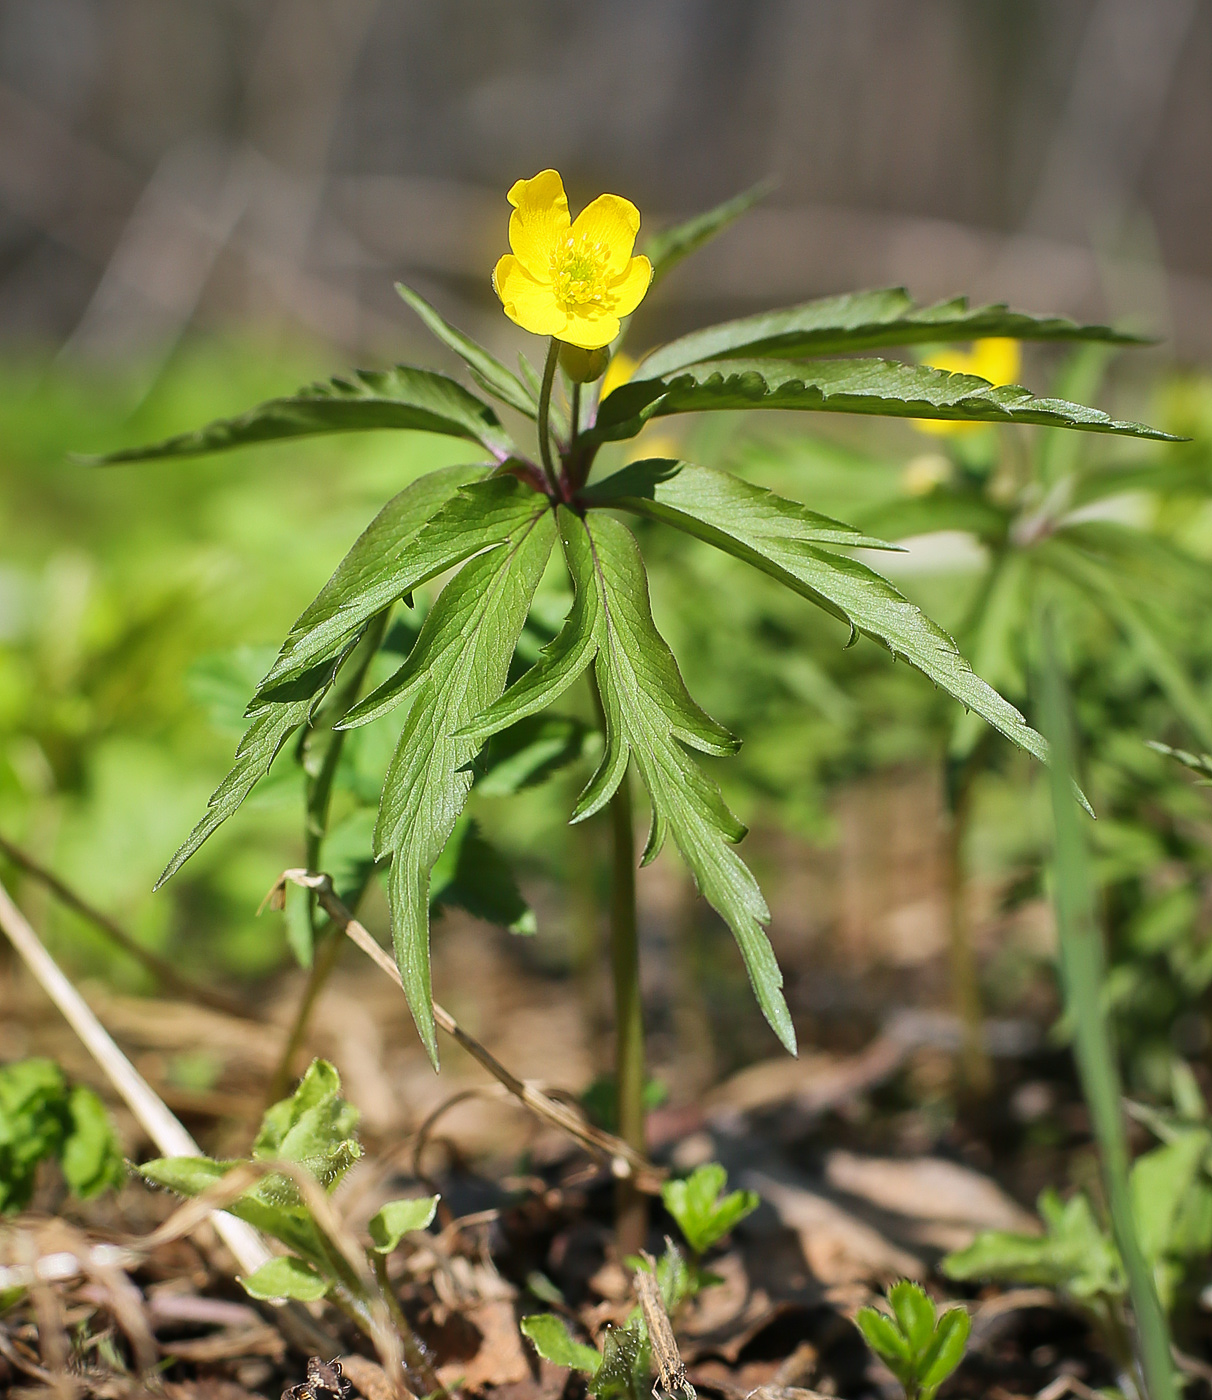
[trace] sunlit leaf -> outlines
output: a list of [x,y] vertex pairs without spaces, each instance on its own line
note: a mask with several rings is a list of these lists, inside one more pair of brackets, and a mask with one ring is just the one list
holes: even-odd
[[970,307],[965,297],[918,307],[902,287],[843,294],[715,325],[688,334],[657,349],[645,359],[638,374],[645,378],[662,376],[692,364],[733,356],[793,358],[851,353],[878,347],[996,337],[1023,340],[1064,341],[1091,340],[1124,345],[1146,343],[1142,338],[1098,325],[1080,325],[1064,318],[1035,316],[1011,310],[1000,304]]
[[272,1259],[248,1276],[238,1279],[242,1286],[251,1297],[258,1299],[286,1298],[306,1302],[314,1302],[324,1297],[330,1288],[330,1283],[320,1275],[314,1266],[294,1256],[280,1256]]
[[1020,385],[996,387],[976,376],[880,359],[826,359],[798,365],[775,359],[727,359],[698,363],[670,373],[666,378],[636,377],[613,391],[600,406],[594,428],[586,435],[591,443],[633,437],[651,418],[686,412],[765,409],[838,412],[964,422],[1016,422],[1172,441],[1172,436],[1142,424],[1117,421],[1097,409],[1049,398],[1037,398]]
[[576,1340],[570,1335],[564,1320],[553,1314],[536,1314],[521,1318],[520,1329],[528,1337],[541,1357],[554,1364],[583,1372],[591,1376],[596,1375],[602,1359],[596,1349]]
[[430,983],[429,942],[429,896],[431,871],[451,835],[473,781],[472,763],[480,742],[458,735],[463,726],[502,693],[512,654],[554,540],[554,519],[544,500],[532,508],[528,526],[517,531],[508,544],[472,559],[442,590],[402,670],[350,714],[350,723],[368,720],[411,694],[411,705],[385,781],[376,831],[376,857],[392,856],[388,885],[395,953],[415,1022],[432,1060],[437,1058]]
[[308,386],[291,396],[270,400],[237,417],[215,421],[202,428],[142,447],[125,449],[83,460],[96,465],[196,456],[266,442],[333,433],[387,429],[417,430],[475,441],[500,461],[509,456],[514,447],[493,409],[449,377],[432,371],[399,366],[385,371],[357,371],[348,379],[337,378]]
[[[1042,760],[1048,752],[1042,738],[1026,724],[1021,714],[972,671],[950,637],[886,580],[855,559],[830,552],[814,543],[818,517],[793,503],[722,472],[683,463],[654,459],[632,464],[585,493],[595,505],[610,505],[667,522],[749,563],[885,645],[896,656],[903,657],[960,702],[978,713],[1003,734]],[[796,535],[797,512],[803,512],[803,537]]]
[[436,1194],[432,1196],[400,1199],[388,1202],[371,1217],[367,1228],[377,1252],[386,1254],[396,1249],[404,1235],[425,1229],[433,1222],[439,1198]]

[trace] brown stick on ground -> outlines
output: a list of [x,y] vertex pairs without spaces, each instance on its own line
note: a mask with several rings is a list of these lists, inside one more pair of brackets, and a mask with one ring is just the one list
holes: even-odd
[[[433,1007],[436,1024],[456,1041],[527,1108],[582,1143],[594,1153],[608,1161],[616,1178],[633,1178],[639,1190],[655,1193],[666,1173],[618,1137],[590,1125],[573,1108],[551,1096],[532,1083],[518,1079],[479,1042],[459,1026],[451,1014],[434,1001]],[[287,869],[267,896],[267,904],[280,909],[287,883],[294,883],[315,891],[319,902],[336,925],[403,990],[402,978],[392,958],[336,896],[329,876],[300,869]]]
[[7,860],[43,885],[62,903],[90,922],[114,944],[153,975],[161,984],[188,999],[229,1015],[244,1016],[247,1011],[238,1000],[194,982],[178,972],[171,963],[141,945],[109,915],[90,904],[57,876],[12,842],[0,834],[0,852]]

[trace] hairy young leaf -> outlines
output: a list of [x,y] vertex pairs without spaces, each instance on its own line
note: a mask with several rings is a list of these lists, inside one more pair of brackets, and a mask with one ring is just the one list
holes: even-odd
[[773,180],[764,180],[711,209],[657,234],[647,241],[643,249],[653,266],[653,287],[683,259],[721,233],[767,195],[774,187]]
[[554,1314],[535,1314],[521,1318],[520,1329],[530,1340],[541,1357],[553,1364],[581,1371],[591,1376],[596,1375],[602,1359],[596,1349],[576,1340],[570,1335],[564,1320]]
[[511,656],[554,539],[554,520],[544,501],[532,507],[528,525],[517,530],[507,545],[472,559],[441,592],[404,667],[349,715],[347,724],[366,722],[411,693],[411,706],[384,784],[376,835],[376,857],[392,856],[388,885],[394,947],[409,1004],[425,1046],[436,1066],[437,1052],[430,983],[428,910],[431,872],[455,825],[473,781],[472,763],[480,744],[459,734],[465,724],[499,696],[506,680]]
[[251,1297],[262,1300],[284,1298],[308,1302],[318,1301],[327,1294],[330,1284],[310,1263],[294,1256],[287,1255],[273,1258],[250,1275],[239,1279],[242,1286]]
[[[719,471],[666,460],[653,459],[634,463],[584,493],[591,504],[617,507],[667,522],[749,563],[886,646],[896,656],[902,656],[960,702],[975,711],[1007,737],[1043,760],[1048,753],[1043,738],[1026,724],[1021,714],[973,672],[950,637],[886,580],[855,559],[830,553],[816,544],[819,517],[792,502]],[[799,512],[803,518],[802,535],[795,532]]]
[[725,359],[694,364],[662,378],[635,378],[613,391],[600,405],[595,425],[585,437],[591,444],[632,437],[653,417],[696,411],[770,409],[840,412],[966,422],[1018,422],[1170,441],[1177,439],[1146,425],[1115,420],[1098,410],[1056,399],[1037,398],[1020,385],[996,387],[976,376],[880,359],[828,359],[793,365],[777,359]]
[[854,1318],[855,1323],[870,1348],[904,1384],[910,1381],[913,1373],[911,1347],[894,1322],[881,1312],[871,1306],[860,1308]]
[[971,1329],[971,1318],[963,1307],[951,1307],[940,1317],[931,1343],[918,1360],[918,1377],[922,1400],[931,1400],[938,1388],[952,1373],[963,1359]]
[[887,1298],[902,1334],[907,1340],[914,1355],[919,1357],[928,1346],[933,1336],[936,1316],[933,1303],[920,1285],[904,1279],[899,1281],[888,1289]]
[[384,1254],[392,1252],[399,1244],[404,1235],[427,1228],[433,1221],[439,1199],[437,1195],[425,1197],[400,1199],[388,1202],[371,1217],[367,1227],[376,1252]]
[[536,394],[488,351],[444,320],[437,311],[417,293],[399,281],[395,286],[399,295],[417,314],[431,332],[466,363],[474,379],[484,390],[516,410],[533,419],[537,417],[538,399]]
[[996,337],[1049,341],[1099,341],[1124,345],[1146,343],[1142,338],[1099,325],[1080,325],[1064,318],[1040,318],[997,304],[971,308],[963,297],[923,307],[916,305],[904,288],[889,288],[834,296],[775,311],[762,313],[695,331],[658,348],[645,359],[639,372],[644,378],[663,376],[688,365],[735,356],[790,358],[851,353],[878,347]]
[[199,429],[141,447],[122,450],[85,459],[95,465],[195,456],[271,441],[340,432],[391,429],[415,430],[467,439],[481,445],[501,462],[513,452],[513,445],[493,409],[449,377],[432,371],[399,366],[387,371],[357,371],[348,379],[336,378],[308,386],[292,396],[270,400],[237,417],[217,420]]

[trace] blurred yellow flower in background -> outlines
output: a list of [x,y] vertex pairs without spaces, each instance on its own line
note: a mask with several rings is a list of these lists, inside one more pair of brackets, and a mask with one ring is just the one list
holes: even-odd
[[508,317],[525,329],[590,351],[608,345],[620,332],[620,318],[633,312],[649,289],[653,269],[647,257],[631,255],[641,218],[634,204],[616,195],[604,194],[593,201],[572,222],[561,177],[555,170],[545,170],[531,179],[517,180],[507,195],[514,208],[508,231],[512,252],[499,258],[492,281]]
[[630,380],[638,364],[638,360],[620,351],[613,356],[603,378],[600,389],[600,399],[604,400],[612,391]]
[[[971,351],[943,350],[925,358],[923,362],[933,368],[981,377],[995,387],[1017,382],[1021,369],[1021,347],[1017,340],[995,337],[976,341]],[[914,420],[914,424],[921,432],[937,435],[954,435],[978,431],[988,425],[951,421],[929,420]]]

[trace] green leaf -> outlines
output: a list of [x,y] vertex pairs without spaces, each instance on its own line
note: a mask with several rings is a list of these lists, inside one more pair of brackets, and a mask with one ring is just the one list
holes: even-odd
[[[385,506],[351,548],[319,595],[294,624],[279,654],[248,707],[253,721],[240,741],[231,770],[209,800],[207,810],[158,879],[156,889],[165,883],[237,809],[267,772],[286,741],[314,713],[371,618],[413,587],[481,547],[498,529],[507,529],[511,505],[525,489],[512,477],[480,482],[486,469],[478,466],[457,466],[429,474],[402,491]],[[416,537],[439,514],[434,538],[419,545]],[[460,488],[479,483],[482,491],[467,500],[459,497]]]
[[572,1338],[564,1321],[554,1314],[534,1314],[520,1319],[520,1330],[528,1337],[541,1357],[554,1364],[583,1372],[591,1376],[596,1375],[603,1359],[594,1348]]
[[[269,1158],[281,1156],[284,1142],[289,1132],[308,1111],[327,1106],[337,1101],[340,1088],[339,1072],[330,1062],[317,1058],[311,1064],[291,1095],[279,1101],[266,1110],[252,1148],[253,1157]],[[356,1116],[348,1125],[351,1132],[356,1121]]]
[[522,720],[494,736],[484,755],[484,775],[476,784],[476,791],[483,797],[506,796],[542,783],[556,772],[581,758],[597,739],[596,731],[574,717],[562,715],[541,715]]
[[[781,990],[782,976],[762,926],[770,916],[755,879],[732,847],[746,831],[727,807],[717,786],[687,754],[682,744],[719,756],[735,752],[737,741],[698,707],[687,692],[675,659],[653,624],[643,561],[633,536],[617,521],[594,514],[580,526],[588,539],[568,551],[577,593],[594,589],[598,592],[596,676],[606,718],[606,751],[600,767],[577,803],[573,821],[588,817],[608,802],[633,756],[652,805],[652,824],[643,860],[653,860],[670,831],[703,896],[723,916],[736,936],[759,1006],[785,1047],[794,1054],[795,1035]],[[576,518],[561,513],[562,531],[577,535]]]
[[263,699],[292,698],[280,692],[320,659],[332,657],[342,650],[369,620],[387,606],[476,553],[508,540],[512,531],[531,515],[540,497],[511,475],[487,477],[482,467],[460,466],[429,474],[410,485],[386,505],[341,562],[333,576],[292,627],[272,668],[262,681],[249,712]]
[[592,815],[610,800],[633,754],[653,807],[653,823],[643,860],[652,860],[670,830],[703,895],[730,925],[738,942],[760,1007],[786,1047],[794,1047],[794,1033],[781,992],[782,978],[762,926],[769,916],[756,881],[731,846],[742,838],[745,830],[724,803],[718,788],[686,754],[683,744],[720,757],[735,752],[738,741],[699,708],[687,692],[673,656],[652,622],[646,575],[635,539],[621,524],[596,514],[584,521],[560,507],[560,532],[576,595],[562,631],[501,701],[472,718],[463,732],[479,738],[535,712],[555,700],[594,660],[607,720],[606,755],[573,812],[574,822]]
[[[1029,613],[1029,563],[1023,552],[1007,550],[995,558],[992,570],[982,591],[971,630],[970,654],[974,671],[998,692],[1024,693],[1025,683],[1020,652]],[[984,729],[981,716],[973,709],[957,713],[948,748],[948,759],[957,762],[965,760],[974,750]]]
[[697,1167],[688,1179],[667,1181],[661,1188],[662,1201],[677,1223],[688,1243],[697,1254],[702,1254],[732,1229],[742,1219],[756,1209],[759,1203],[756,1193],[749,1191],[735,1191],[723,1197],[728,1175],[719,1163],[708,1163]]
[[298,1163],[306,1168],[330,1193],[362,1152],[355,1135],[359,1115],[356,1108],[339,1097],[340,1081],[335,1066],[318,1058],[312,1064],[292,1096],[272,1106],[265,1114],[252,1150],[253,1159],[279,1159]]
[[395,1251],[404,1235],[426,1229],[435,1217],[439,1196],[400,1199],[386,1203],[368,1222],[368,1229],[375,1251],[385,1254]]
[[948,1255],[941,1263],[941,1271],[954,1280],[990,1280],[1053,1287],[1085,1300],[1102,1295],[1122,1298],[1127,1288],[1117,1251],[1096,1220],[1087,1198],[1079,1193],[1063,1205],[1053,1191],[1045,1191],[1037,1204],[1048,1230],[1042,1237],[1001,1231],[981,1232],[969,1247]]
[[471,765],[480,743],[459,735],[461,728],[502,693],[510,660],[554,538],[554,519],[543,500],[505,546],[474,558],[446,585],[428,616],[414,648],[401,671],[349,715],[349,724],[374,717],[409,693],[413,699],[384,784],[376,835],[376,857],[393,856],[388,885],[395,953],[412,1013],[430,1056],[437,1063],[429,962],[429,874],[449,839],[473,781]]
[[863,1307],[855,1314],[854,1321],[870,1348],[904,1384],[913,1376],[913,1360],[908,1342],[901,1334],[894,1322],[873,1307]]
[[716,206],[655,235],[645,243],[643,251],[653,265],[653,287],[682,260],[722,232],[774,189],[775,181],[767,179],[758,183]]
[[1176,1225],[1183,1204],[1194,1188],[1209,1148],[1209,1134],[1201,1128],[1179,1133],[1172,1141],[1141,1155],[1133,1165],[1130,1176],[1132,1208],[1142,1252],[1147,1262],[1154,1267],[1174,1248]]
[[70,1091],[68,1101],[69,1129],[61,1150],[61,1162],[66,1182],[74,1195],[81,1199],[90,1199],[106,1189],[120,1184],[125,1173],[122,1155],[110,1117],[99,1097],[92,1090],[77,1084]]
[[458,437],[478,443],[503,462],[514,448],[493,409],[446,375],[400,365],[387,371],[357,371],[348,379],[336,378],[308,386],[292,396],[270,400],[237,417],[215,421],[198,430],[180,434],[157,443],[83,459],[92,466],[194,456],[265,442],[339,432],[385,429],[406,429]]
[[888,1289],[887,1297],[902,1334],[905,1338],[915,1358],[924,1353],[934,1335],[936,1315],[933,1303],[921,1286],[909,1280],[901,1280]]
[[1212,779],[1212,755],[1206,754],[1199,755],[1152,740],[1146,740],[1147,746],[1159,753],[1172,758],[1193,771],[1200,773],[1203,777]]
[[284,1298],[308,1302],[318,1301],[328,1293],[330,1285],[312,1265],[295,1256],[280,1256],[272,1259],[248,1276],[238,1279],[242,1286],[251,1297],[262,1300]]
[[[886,580],[855,559],[827,552],[815,543],[819,517],[792,502],[722,472],[683,463],[654,459],[632,464],[584,494],[591,504],[613,506],[669,523],[749,563],[886,646],[896,656],[903,657],[953,697],[985,718],[993,727],[1037,757],[1046,760],[1047,750],[1043,738],[1027,725],[1019,711],[976,675],[948,636]],[[803,512],[802,533],[797,534],[797,516]]]
[[515,934],[532,935],[538,931],[534,913],[521,894],[511,867],[500,851],[483,837],[474,819],[464,813],[459,819],[442,855],[432,868],[430,879],[430,909],[458,906],[475,917],[498,925]]
[[1141,338],[1098,325],[1081,325],[1060,317],[1038,318],[997,304],[970,308],[965,297],[919,307],[902,287],[844,294],[735,320],[693,332],[657,349],[644,361],[639,372],[645,378],[662,376],[691,364],[733,356],[794,358],[852,353],[877,347],[1001,337],[1023,340],[1092,340],[1124,345],[1149,343]]
[[402,283],[396,282],[396,289],[401,298],[415,311],[431,332],[466,363],[474,379],[484,390],[516,410],[533,419],[537,417],[538,398],[536,394],[488,351],[444,320],[436,310],[417,293]]
[[971,1329],[971,1318],[963,1307],[952,1307],[942,1314],[929,1347],[919,1358],[917,1373],[924,1400],[929,1400],[936,1390],[954,1371],[963,1359]]
[[993,387],[979,377],[893,361],[848,359],[814,361],[801,366],[774,359],[740,359],[700,362],[664,377],[635,378],[613,391],[600,405],[595,426],[584,437],[591,444],[633,437],[651,418],[686,412],[764,409],[839,412],[965,422],[1018,422],[1170,441],[1178,439],[1146,425],[1114,420],[1099,410],[1055,399],[1037,398],[1020,385]]
[[202,1194],[240,1164],[238,1160],[216,1160],[204,1157],[174,1157],[151,1160],[140,1165],[137,1170],[143,1177],[154,1185],[166,1188],[180,1195],[191,1198]]

